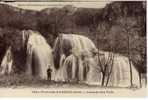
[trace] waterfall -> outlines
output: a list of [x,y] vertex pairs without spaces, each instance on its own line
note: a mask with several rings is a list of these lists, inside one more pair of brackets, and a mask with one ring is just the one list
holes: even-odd
[[[112,69],[113,67],[112,72],[110,76],[108,86],[115,86],[122,87],[126,87],[130,86],[130,67],[128,57],[123,56],[119,54],[114,54],[114,59]],[[133,79],[133,83],[134,85],[139,86],[139,79],[138,72],[133,64],[132,65],[132,69]],[[101,61],[104,62],[106,62],[108,58],[109,54],[109,52],[105,52],[99,51],[104,54],[104,58],[106,59],[103,59],[103,56]],[[108,68],[110,71],[111,64],[107,64],[109,65]],[[105,77],[106,79],[105,81],[107,81],[107,78],[108,76]]]
[[[27,44],[27,50],[26,54],[27,52],[26,65],[26,74],[29,75],[41,78],[42,79],[47,79],[47,69],[49,68],[53,70],[54,72],[54,66],[53,61],[52,50],[50,46],[48,44],[45,39],[40,33],[30,30],[24,30],[23,33],[23,41],[25,41],[28,40],[26,44]],[[22,42],[24,43],[26,42]]]
[[[102,78],[102,74],[101,69],[99,65],[98,58],[99,60],[98,56],[99,54],[101,61],[102,64],[106,64],[107,62],[107,72],[105,78],[105,84],[108,80],[108,86],[113,86],[126,87],[130,85],[130,78],[129,61],[127,57],[117,54],[109,52],[101,51],[98,52],[98,51],[93,42],[88,38],[84,36],[72,34],[60,34],[61,37],[56,39],[55,45],[53,51],[54,49],[54,56],[55,54],[58,58],[56,59],[59,59],[59,69],[56,69],[55,74],[55,80],[62,81],[71,81],[76,80],[80,82],[84,82],[88,84],[94,84],[101,85]],[[138,85],[139,79],[138,72],[135,68],[133,64],[132,63],[133,83],[136,85]],[[114,54],[114,58],[112,61],[114,62],[108,61],[108,57],[111,56],[112,58]],[[112,70],[110,74],[110,72],[111,68]],[[60,43],[59,41],[60,39]]]
[[[86,52],[85,54],[89,55],[90,59],[92,56],[92,52],[97,52],[97,49],[94,44],[91,40],[84,36],[72,34],[61,34],[60,37],[57,38],[55,44],[54,49],[53,49],[56,56],[55,57],[59,54],[60,54],[60,59],[59,61],[60,65],[58,70],[57,68],[56,74],[57,72],[56,79],[57,80],[63,80],[61,81],[73,80],[86,81],[84,77],[85,71],[85,62],[82,58],[83,53]],[[90,67],[92,66],[91,63],[87,65]],[[68,52],[71,54],[67,55],[67,53]],[[58,38],[60,42],[58,44]],[[98,63],[94,61],[93,63]],[[69,72],[66,71],[68,70]],[[65,50],[66,48],[66,52]],[[69,78],[70,76],[70,80]],[[61,48],[58,48],[59,47]],[[58,49],[60,50],[57,50]],[[55,59],[56,61],[56,58]]]
[[11,48],[9,45],[8,49],[7,49],[5,54],[3,58],[0,66],[1,70],[0,74],[2,75],[6,74],[10,74],[12,72],[13,60]]

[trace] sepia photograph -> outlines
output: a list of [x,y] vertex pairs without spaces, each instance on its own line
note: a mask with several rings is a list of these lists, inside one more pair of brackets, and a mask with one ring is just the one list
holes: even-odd
[[118,1],[114,0],[41,0],[0,0],[0,97],[20,97],[24,96],[43,97],[69,96],[96,97],[147,97],[147,51],[146,16],[147,2],[144,0],[137,0],[133,1],[123,0]]

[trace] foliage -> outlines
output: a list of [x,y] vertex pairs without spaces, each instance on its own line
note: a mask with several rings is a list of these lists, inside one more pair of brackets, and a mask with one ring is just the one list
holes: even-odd
[[[115,53],[119,53],[126,56],[128,55],[127,51],[127,47],[128,47],[126,42],[127,38],[127,34],[125,30],[127,27],[131,34],[130,33],[132,59],[134,63],[137,67],[139,71],[144,72],[146,68],[146,7],[145,2],[139,1],[132,2],[128,1],[119,2],[121,1],[116,1],[106,5],[105,7],[100,9],[94,8],[77,8],[73,6],[69,5],[61,8],[50,8],[44,9],[40,11],[25,10],[9,6],[5,4],[0,4],[0,13],[1,11],[0,18],[0,60],[1,60],[6,49],[9,45],[13,46],[13,50],[17,55],[16,60],[22,54],[18,52],[21,51],[21,36],[20,31],[26,29],[30,29],[39,31],[46,39],[48,43],[52,46],[56,37],[60,33],[69,33],[82,34],[89,37],[96,45],[99,49],[107,51],[112,51],[113,47]],[[23,59],[19,60],[19,62],[23,63]]]

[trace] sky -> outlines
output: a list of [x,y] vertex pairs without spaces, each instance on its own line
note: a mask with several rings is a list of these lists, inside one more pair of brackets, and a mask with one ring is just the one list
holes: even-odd
[[[30,1],[28,0],[14,0],[17,1],[22,1],[20,2],[7,3],[10,5],[20,8],[33,10],[37,10],[39,11],[45,8],[60,7],[62,7],[66,5],[72,5],[76,7],[92,8],[101,8],[105,7],[106,4],[111,2],[112,1],[129,1],[127,0],[29,0],[32,1],[42,1],[40,2],[22,2],[23,1]],[[65,1],[63,2],[48,2],[50,1]],[[138,0],[132,0],[135,1],[140,1]],[[146,1],[144,0],[139,0],[142,1]],[[72,1],[74,2],[71,2]]]
[[8,4],[16,7],[25,9],[38,10],[39,11],[45,8],[60,7],[62,7],[66,5],[72,5],[76,7],[92,8],[101,8],[105,7],[106,4],[111,2],[107,1],[101,1],[99,2],[21,2],[7,3]]

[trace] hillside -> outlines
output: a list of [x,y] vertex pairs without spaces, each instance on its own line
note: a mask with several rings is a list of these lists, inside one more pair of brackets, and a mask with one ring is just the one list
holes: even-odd
[[128,55],[127,48],[127,33],[130,33],[130,41],[131,39],[130,45],[132,57],[133,61],[140,71],[144,72],[146,68],[146,7],[145,2],[112,2],[101,9],[87,8],[77,8],[73,6],[69,5],[62,8],[48,8],[41,10],[43,11],[38,11],[26,10],[18,8],[3,4],[0,4],[0,13],[1,11],[0,18],[0,61],[8,45],[12,45],[14,52],[19,52],[21,48],[21,36],[20,31],[26,29],[38,30],[47,40],[50,45],[53,46],[54,40],[59,33],[68,33],[81,34],[87,36],[92,39],[98,48],[102,50],[109,51],[122,54],[126,56]]

